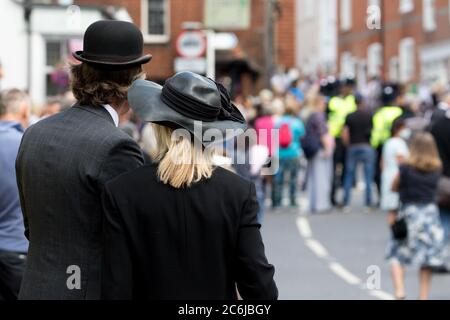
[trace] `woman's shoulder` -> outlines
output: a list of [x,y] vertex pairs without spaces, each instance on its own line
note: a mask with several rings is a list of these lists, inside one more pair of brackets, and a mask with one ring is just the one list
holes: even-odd
[[151,184],[157,181],[157,164],[151,163],[153,164],[147,164],[122,174],[106,183],[106,185],[110,190],[115,189],[126,189],[131,187],[129,186],[138,186],[142,184]]
[[441,171],[439,170],[424,171],[416,168],[413,165],[409,164],[402,164],[399,168],[401,173],[405,175],[413,175],[417,177],[425,178],[430,179],[439,179],[441,175]]
[[[158,164],[154,163],[153,164],[145,165],[123,174],[113,179],[107,183],[107,188],[110,190],[135,190],[143,187],[154,188],[164,188],[169,186],[162,183],[158,178],[157,172],[158,168]],[[205,187],[207,188],[214,187],[218,187],[225,192],[229,191],[234,192],[247,192],[250,188],[251,182],[229,170],[221,167],[215,167],[211,178],[201,180],[190,187],[193,188]]]
[[248,189],[251,184],[252,183],[248,180],[231,171],[228,169],[221,167],[217,166],[219,167],[215,167],[212,178],[211,177],[212,182],[220,184],[224,184],[228,185],[233,188],[246,188]]

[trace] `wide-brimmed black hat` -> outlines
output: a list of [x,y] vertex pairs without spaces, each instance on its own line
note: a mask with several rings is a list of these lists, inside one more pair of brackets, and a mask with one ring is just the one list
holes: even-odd
[[136,65],[144,64],[150,61],[152,57],[151,55],[143,55],[143,37],[141,31],[133,24],[125,21],[107,20],[102,20],[91,24],[87,29],[84,35],[83,46],[84,51],[77,51],[72,55],[79,61],[97,65],[110,66],[120,66],[124,67]]
[[[181,72],[168,79],[163,87],[154,82],[143,80],[138,80],[134,82],[128,92],[128,101],[134,112],[144,121],[151,122],[175,128],[183,128],[187,130],[205,146],[225,140],[241,134],[247,127],[246,121],[238,109],[231,101],[228,92],[221,84],[200,75],[190,72]],[[213,135],[217,130],[221,133],[221,138]]]

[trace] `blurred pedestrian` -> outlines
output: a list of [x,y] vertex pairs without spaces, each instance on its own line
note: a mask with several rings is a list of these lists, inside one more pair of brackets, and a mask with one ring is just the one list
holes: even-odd
[[366,99],[366,110],[371,113],[373,114],[381,105],[381,97],[382,85],[380,79],[377,77],[372,77],[367,84],[366,90],[363,93]]
[[338,204],[336,197],[336,193],[339,187],[343,185],[343,180],[345,169],[346,148],[342,140],[342,133],[345,123],[346,117],[351,113],[356,111],[357,109],[354,92],[355,80],[350,78],[347,78],[341,84],[339,94],[331,98],[328,104],[328,121],[329,131],[331,135],[335,140],[335,146],[333,158],[333,178],[331,196],[331,201],[334,206]]
[[2,87],[1,88],[1,83],[4,76],[4,71],[1,59],[0,62],[0,91]]
[[448,260],[450,259],[450,107],[442,116],[438,118],[432,127],[431,132],[435,139],[443,166],[443,177],[442,177],[438,187],[438,196],[441,221],[443,225],[447,247],[447,260],[446,271],[450,270],[450,265]]
[[371,144],[377,153],[377,157],[375,169],[375,181],[378,190],[379,198],[382,192],[381,187],[381,164],[383,145],[391,136],[392,126],[395,120],[402,116],[404,110],[400,107],[401,103],[401,94],[399,85],[394,83],[384,83],[382,89],[382,100],[383,106],[377,110],[373,117],[373,124],[371,136]]
[[303,103],[305,99],[305,96],[302,90],[300,89],[298,81],[300,80],[296,79],[294,80],[293,80],[289,89],[288,90],[288,94],[292,95],[296,100],[299,103]]
[[306,135],[301,142],[308,158],[307,177],[307,188],[309,203],[309,209],[311,213],[317,213],[326,212],[331,209],[331,189],[333,160],[334,140],[329,131],[325,115],[326,105],[324,97],[319,95],[308,97],[306,104],[307,108],[313,110],[307,121],[306,128]]
[[[166,81],[164,88],[155,83],[143,80],[136,81],[129,91],[130,104],[144,121],[160,123],[154,125],[158,147],[158,153],[155,164],[139,168],[108,183],[104,199],[106,209],[105,218],[105,242],[103,258],[104,272],[102,278],[103,299],[204,300],[237,300],[237,290],[242,298],[248,300],[272,300],[277,298],[278,293],[274,280],[274,267],[267,262],[257,219],[258,205],[254,184],[221,167],[214,167],[212,162],[213,150],[196,132],[195,123],[200,115],[204,120],[201,132],[214,128],[222,133],[237,132],[245,128],[245,120],[236,107],[230,103],[226,90],[217,83],[189,72],[182,72]],[[180,135],[174,140],[174,128],[181,128],[190,135]],[[212,114],[210,110],[215,110],[219,116]]]
[[369,208],[373,205],[372,200],[372,186],[374,174],[376,155],[374,149],[370,146],[370,141],[372,126],[372,116],[370,112],[365,109],[364,101],[361,96],[357,96],[355,100],[357,105],[357,110],[347,116],[342,136],[344,144],[347,148],[344,178],[344,195],[343,204],[344,208],[348,208],[351,198],[351,192],[355,179],[357,166],[360,164],[364,167],[365,192],[365,205]]
[[392,191],[392,184],[394,179],[398,173],[399,168],[409,156],[409,152],[406,140],[410,139],[410,132],[408,128],[406,128],[405,122],[402,118],[394,122],[392,129],[392,137],[387,140],[383,147],[381,165],[381,191],[380,208],[384,211],[390,213],[390,219],[392,222],[400,206],[399,199],[399,193]]
[[[404,266],[413,264],[419,267],[420,290],[419,299],[424,300],[428,299],[431,284],[432,268],[443,266],[443,246],[444,234],[439,217],[439,210],[435,203],[437,187],[441,174],[442,164],[432,135],[428,133],[418,133],[413,138],[410,144],[410,155],[406,163],[401,166],[392,186],[393,191],[399,192],[402,206],[396,219],[392,225],[394,234],[388,252],[388,258],[391,263],[392,273],[396,298],[401,299],[405,298],[404,278]],[[399,232],[401,223],[406,226],[404,232]]]
[[274,176],[272,203],[273,208],[279,208],[282,204],[283,194],[283,190],[286,182],[289,181],[289,191],[290,207],[298,207],[297,198],[298,179],[300,166],[300,159],[302,155],[301,139],[305,134],[305,130],[303,122],[297,117],[298,111],[295,104],[291,103],[281,103],[275,107],[275,126],[279,131],[279,153],[278,157],[280,166],[275,178]]
[[47,101],[41,112],[40,116],[40,120],[44,119],[51,116],[59,113],[62,109],[62,102],[60,98],[58,97],[52,97],[47,99]]
[[[17,159],[16,172],[22,207],[25,217],[25,232],[30,241],[27,265],[19,295],[20,299],[100,299],[101,257],[103,239],[101,194],[106,182],[143,164],[142,153],[137,143],[118,128],[119,115],[128,112],[127,91],[133,81],[144,76],[141,65],[150,61],[151,56],[143,54],[143,39],[141,31],[132,23],[121,21],[105,20],[96,22],[89,26],[84,36],[84,51],[78,51],[73,54],[82,64],[72,65],[71,72],[72,89],[78,101],[76,105],[65,112],[59,113],[38,122],[25,132]],[[67,279],[72,271],[73,282]]]
[[269,158],[269,152],[267,146],[258,144],[258,138],[251,133],[255,133],[253,128],[249,127],[245,133],[235,139],[233,146],[233,150],[228,150],[231,155],[232,161],[232,167],[238,175],[254,183],[259,206],[258,216],[258,222],[263,226],[265,214],[265,198],[264,181],[262,175],[262,171],[263,167],[267,162]]
[[255,129],[258,136],[258,144],[264,145],[268,148],[269,152],[269,156],[272,157],[274,152],[273,147],[273,142],[274,138],[272,134],[275,127],[274,117],[273,110],[273,102],[271,101],[269,105],[260,105],[259,109],[259,113],[256,117],[254,124]]
[[25,237],[24,232],[24,224],[17,186],[15,171],[15,162],[24,129],[28,126],[28,122],[30,111],[30,101],[27,95],[22,91],[15,89],[1,93],[0,102],[0,166],[1,170],[0,177],[0,300],[13,300],[17,299],[23,274],[25,268],[26,256],[28,249],[28,241]]
[[430,129],[434,128],[433,127],[440,119],[445,118],[447,113],[450,108],[450,93],[446,93],[442,99],[438,104],[436,108],[432,114],[430,121]]

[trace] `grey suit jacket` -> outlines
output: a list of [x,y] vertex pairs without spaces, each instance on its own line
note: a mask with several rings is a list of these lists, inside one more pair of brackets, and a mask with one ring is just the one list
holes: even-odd
[[28,129],[24,135],[16,163],[16,171],[22,209],[24,215],[26,234],[30,242],[27,264],[19,296],[20,299],[96,299],[100,298],[103,211],[101,205],[101,193],[106,182],[143,164],[142,154],[138,145],[128,136],[115,126],[111,117],[105,109],[75,105],[66,111],[43,120]]

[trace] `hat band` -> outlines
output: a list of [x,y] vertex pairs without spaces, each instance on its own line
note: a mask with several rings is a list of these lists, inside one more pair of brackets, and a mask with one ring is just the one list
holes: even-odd
[[203,103],[189,97],[180,93],[176,89],[171,88],[170,84],[166,84],[162,89],[161,100],[172,109],[181,114],[189,118],[200,121],[208,122],[212,122],[216,121],[220,113],[221,108]]
[[126,56],[122,55],[116,55],[96,54],[91,54],[84,52],[82,52],[82,57],[86,59],[93,60],[98,60],[108,62],[125,62],[135,60],[142,56],[140,55],[130,55]]

